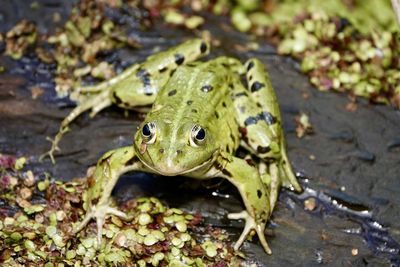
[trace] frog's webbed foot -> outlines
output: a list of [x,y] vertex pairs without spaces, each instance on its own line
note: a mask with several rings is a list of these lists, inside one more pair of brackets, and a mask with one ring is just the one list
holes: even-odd
[[133,219],[133,217],[129,216],[125,213],[115,208],[111,207],[108,205],[104,205],[100,206],[92,206],[90,211],[86,213],[85,217],[84,218],[74,229],[72,234],[75,235],[81,231],[88,224],[91,219],[95,219],[96,220],[97,230],[97,242],[98,248],[101,244],[102,238],[102,232],[105,221],[107,215],[113,215],[118,217],[126,221]]
[[238,250],[243,243],[250,232],[250,231],[254,229],[255,230],[264,249],[267,254],[272,254],[272,252],[265,238],[264,231],[265,226],[263,224],[257,223],[253,217],[245,210],[241,211],[243,212],[236,213],[232,213],[228,214],[228,218],[237,220],[242,219],[246,220],[245,221],[245,226],[241,235],[234,245],[234,250]]
[[245,205],[246,210],[239,213],[228,214],[229,219],[245,219],[245,226],[243,232],[233,248],[236,250],[242,245],[250,231],[254,229],[255,230],[266,253],[271,254],[271,251],[265,238],[264,233],[265,225],[269,217],[270,213],[269,193],[267,188],[263,182],[258,170],[255,166],[249,165],[247,161],[236,157],[232,157],[230,162],[225,162],[221,161],[221,163],[224,168],[218,175],[229,180],[233,184],[235,185],[241,195]]

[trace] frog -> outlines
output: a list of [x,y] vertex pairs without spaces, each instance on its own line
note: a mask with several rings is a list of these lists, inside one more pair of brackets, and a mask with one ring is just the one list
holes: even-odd
[[[236,187],[242,198],[245,208],[242,212],[230,213],[226,216],[233,220],[244,220],[244,228],[233,249],[238,250],[250,234],[255,231],[265,252],[271,255],[271,251],[264,234],[266,225],[276,204],[279,191],[281,186],[300,192],[302,189],[293,171],[287,154],[278,102],[268,74],[262,62],[256,58],[250,58],[243,64],[237,58],[222,56],[204,61],[198,60],[210,54],[210,43],[202,39],[191,39],[176,46],[148,57],[144,62],[133,65],[113,78],[93,86],[83,87],[79,91],[81,102],[64,120],[48,154],[52,159],[58,143],[71,122],[83,112],[90,110],[92,115],[113,104],[127,109],[142,110],[150,105],[150,109],[135,133],[132,145],[114,149],[104,154],[99,160],[92,175],[88,179],[88,188],[83,201],[86,213],[81,221],[74,226],[73,236],[83,230],[92,219],[96,220],[97,230],[97,243],[102,244],[102,230],[107,216],[113,215],[125,220],[132,220],[130,216],[120,210],[113,204],[111,193],[120,176],[128,172],[145,172],[160,175],[164,177],[180,176],[202,180],[218,178],[226,179]],[[239,148],[246,150],[248,154],[244,159],[235,154]]]

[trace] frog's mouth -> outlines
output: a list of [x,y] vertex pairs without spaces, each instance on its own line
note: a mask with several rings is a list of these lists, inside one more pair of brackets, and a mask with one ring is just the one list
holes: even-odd
[[143,161],[142,163],[147,167],[156,173],[165,176],[173,176],[182,175],[193,172],[197,170],[201,169],[207,166],[212,162],[213,158],[211,158],[201,164],[196,166],[196,167],[189,169],[178,169],[172,166],[162,167],[164,168],[158,168],[155,166],[150,165],[146,162]]
[[210,166],[215,159],[217,154],[218,150],[217,150],[212,153],[211,157],[204,161],[203,163],[199,164],[192,168],[186,169],[188,168],[182,168],[172,163],[172,161],[167,161],[166,164],[159,165],[154,163],[154,162],[151,157],[149,157],[150,163],[148,160],[144,159],[142,155],[139,156],[139,160],[149,169],[153,172],[164,176],[173,176],[182,175],[196,171],[204,168],[205,169]]

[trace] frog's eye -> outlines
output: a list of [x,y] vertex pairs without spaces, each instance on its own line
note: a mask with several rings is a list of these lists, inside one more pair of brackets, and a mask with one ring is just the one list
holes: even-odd
[[190,145],[196,147],[204,143],[206,135],[206,133],[204,129],[197,125],[194,125],[191,131],[190,141]]
[[142,136],[145,143],[150,144],[154,143],[156,138],[156,126],[154,122],[148,122],[150,123],[146,123],[142,128]]

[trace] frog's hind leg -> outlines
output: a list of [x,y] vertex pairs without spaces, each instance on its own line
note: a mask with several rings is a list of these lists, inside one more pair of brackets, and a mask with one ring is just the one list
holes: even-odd
[[116,77],[114,77],[107,81],[102,82],[97,85],[89,86],[85,86],[78,88],[72,93],[70,98],[78,102],[78,104],[61,123],[58,132],[53,139],[46,137],[52,144],[52,145],[49,151],[41,155],[39,159],[41,161],[48,156],[51,160],[53,164],[55,163],[54,152],[61,150],[58,145],[64,135],[68,130],[68,125],[84,112],[91,110],[90,117],[94,117],[97,113],[106,108],[114,103],[113,92],[121,85],[126,84],[126,81],[139,69],[140,65],[136,64],[128,68]]
[[[266,162],[271,176],[271,186],[278,187],[281,185],[300,191],[302,190],[292,170],[287,156],[283,133],[281,127],[281,118],[279,108],[276,97],[268,76],[262,63],[256,59],[251,59],[245,63],[246,71],[247,89],[239,83],[236,89],[233,97],[235,107],[237,111],[243,139],[242,146],[244,147],[257,157]],[[278,190],[274,188],[272,192],[271,202],[275,202]]]
[[52,143],[51,149],[40,157],[41,161],[45,156],[49,156],[52,162],[55,163],[54,152],[60,150],[58,145],[63,135],[67,132],[69,124],[85,111],[91,110],[91,117],[103,109],[113,104],[129,109],[142,110],[147,106],[153,103],[156,97],[157,93],[167,81],[179,65],[191,62],[209,53],[209,44],[201,39],[192,39],[172,48],[149,57],[143,63],[133,65],[122,72],[122,73],[111,79],[94,86],[84,87],[77,89],[75,93],[71,94],[71,98],[75,100],[80,104],[63,120],[60,126],[59,131],[53,140],[49,139]]
[[268,74],[262,62],[257,59],[253,58],[246,62],[246,78],[250,94],[252,99],[260,109],[260,113],[265,122],[264,125],[267,125],[270,133],[274,137],[271,141],[272,151],[274,146],[277,146],[279,152],[271,154],[260,151],[259,147],[264,147],[261,143],[257,148],[260,157],[266,159],[272,159],[269,167],[272,181],[277,178],[280,182],[284,186],[297,191],[301,191],[301,187],[298,182],[295,176],[288,158],[286,149],[286,145],[281,125],[281,116],[277,99]]
[[[253,58],[246,62],[246,77],[248,89],[252,100],[256,103],[260,110],[260,114],[264,114],[258,118],[265,121],[262,123],[264,130],[263,132],[270,132],[265,134],[273,137],[269,146],[258,144],[257,148],[258,156],[270,161],[269,168],[273,185],[275,179],[277,180],[284,186],[297,191],[301,191],[301,188],[293,171],[286,152],[286,144],[281,125],[281,116],[277,99],[268,74],[262,62],[257,59]],[[272,150],[277,149],[274,153],[271,153],[268,148]]]
[[[277,164],[277,175],[279,176],[283,186],[300,192],[301,188],[293,171],[287,155],[286,144],[281,126],[281,116],[277,99],[268,74],[262,62],[257,59],[253,58],[246,62],[246,79],[248,84],[248,88],[251,94],[251,98],[264,110],[261,111],[268,119],[266,121],[271,132],[274,136],[279,148],[279,154],[275,161],[270,164]],[[270,155],[265,155],[261,154],[261,157],[267,157]],[[270,166],[270,171],[276,167]]]

